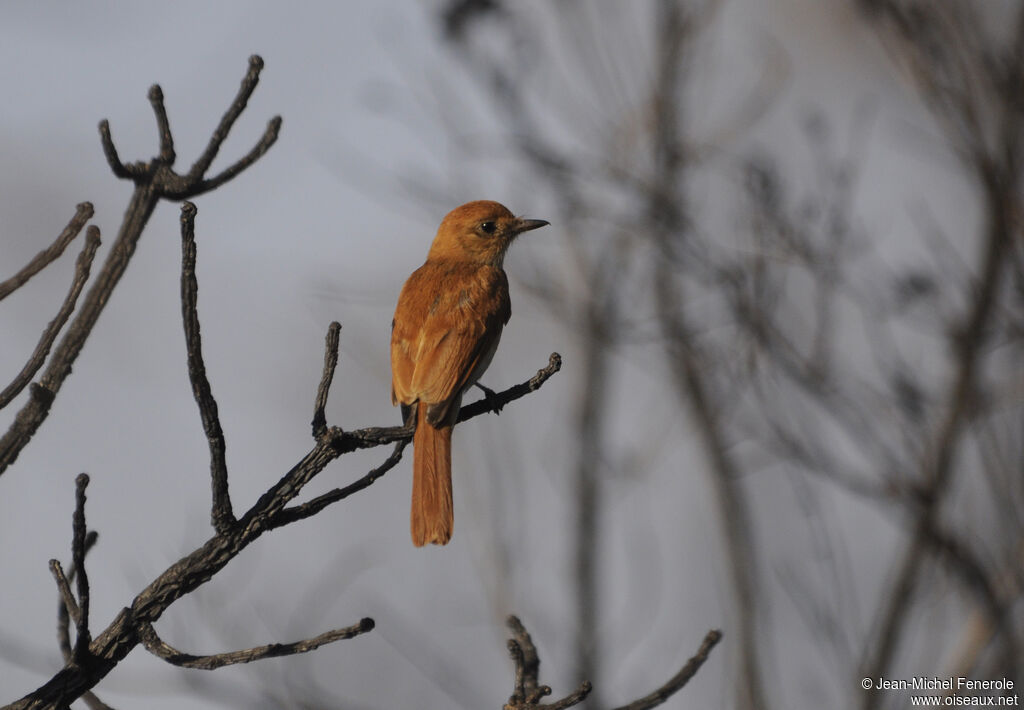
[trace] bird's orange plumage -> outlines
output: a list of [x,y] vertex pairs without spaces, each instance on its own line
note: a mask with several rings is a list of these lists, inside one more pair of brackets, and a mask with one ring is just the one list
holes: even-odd
[[426,262],[409,277],[400,294],[392,326],[391,349],[393,403],[416,408],[416,429],[414,440],[411,528],[414,545],[421,546],[427,543],[446,544],[452,535],[453,515],[450,450],[452,429],[457,417],[463,393],[477,381],[491,361],[511,312],[507,279],[502,267],[505,251],[518,233],[546,225],[546,221],[517,218],[499,202],[475,201],[455,209],[444,218],[430,249]]

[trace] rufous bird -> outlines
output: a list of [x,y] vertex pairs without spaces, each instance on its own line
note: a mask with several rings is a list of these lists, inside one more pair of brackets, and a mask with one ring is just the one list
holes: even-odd
[[471,201],[446,214],[431,245],[426,262],[411,275],[402,288],[391,328],[392,404],[401,404],[406,423],[410,425],[415,407],[411,527],[412,541],[417,547],[429,543],[444,545],[450,540],[453,529],[453,502],[451,476],[451,436],[465,391],[476,383],[493,359],[503,328],[511,316],[508,281],[502,263],[510,243],[521,233],[550,224],[543,220],[517,218],[505,206],[493,201]]

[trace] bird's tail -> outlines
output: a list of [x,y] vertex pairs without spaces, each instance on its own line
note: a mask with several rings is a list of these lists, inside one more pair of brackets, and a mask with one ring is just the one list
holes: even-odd
[[428,543],[444,545],[450,540],[453,529],[453,501],[451,475],[451,444],[452,426],[433,427],[426,419],[426,405],[419,403],[414,439],[412,505],[411,510],[411,531],[413,543],[418,547]]

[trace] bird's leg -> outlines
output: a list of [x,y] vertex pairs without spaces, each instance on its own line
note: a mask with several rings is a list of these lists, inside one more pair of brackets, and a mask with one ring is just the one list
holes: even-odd
[[495,391],[476,381],[475,386],[479,388],[484,392],[485,398],[490,408],[495,414],[499,414],[503,406]]
[[411,434],[415,432],[417,421],[417,414],[418,404],[409,405],[407,404],[401,404],[401,411],[403,419],[403,428]]

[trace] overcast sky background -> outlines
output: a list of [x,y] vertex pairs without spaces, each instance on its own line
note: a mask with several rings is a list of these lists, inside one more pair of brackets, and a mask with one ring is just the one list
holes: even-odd
[[[401,189],[395,175],[414,176],[451,195],[450,207],[478,197],[503,201],[516,213],[544,219],[545,197],[504,189],[503,176],[462,173],[423,100],[436,76],[457,77],[427,3],[388,0],[374,3],[6,3],[0,6],[0,278],[9,275],[55,237],[81,201],[93,201],[105,244],[112,242],[132,186],[111,176],[102,154],[96,124],[106,117],[123,161],[148,159],[157,152],[156,131],[146,92],[154,82],[163,88],[181,170],[192,164],[231,99],[253,52],[267,62],[259,86],[215,164],[222,167],[249,149],[274,114],[284,118],[280,139],[266,157],[231,183],[196,200],[200,314],[206,363],[225,429],[234,504],[245,507],[308,450],[313,396],[321,372],[324,334],[331,319],[342,322],[341,356],[328,413],[329,423],[353,427],[398,423],[389,398],[388,336],[391,313],[403,280],[421,261],[445,209],[433,210]],[[520,613],[541,649],[543,681],[565,693],[580,680],[567,675],[570,643],[559,624],[569,616],[564,476],[559,441],[571,405],[572,355],[568,339],[515,283],[517,263],[558,258],[557,224],[520,240],[508,259],[515,313],[485,382],[496,390],[527,378],[558,349],[567,369],[532,396],[459,428],[455,437],[456,531],[450,546],[415,551],[407,534],[410,464],[406,461],[363,494],[301,524],[265,536],[208,585],[171,608],[158,627],[170,644],[197,654],[297,639],[372,616],[379,626],[371,634],[305,655],[214,672],[177,671],[138,648],[97,689],[115,707],[258,707],[268,685],[292,682],[302,693],[320,683],[349,707],[498,707],[512,689],[502,616]],[[74,475],[90,472],[88,522],[101,536],[89,559],[94,631],[103,628],[155,575],[208,538],[208,452],[186,376],[178,297],[180,250],[177,204],[160,204],[134,257],[44,425],[0,485],[0,700],[11,701],[38,686],[61,666],[55,636],[56,595],[46,561],[69,558]],[[865,145],[857,212],[898,260],[910,225],[908,206],[923,198],[952,233],[970,227],[975,215],[950,159],[931,152],[928,123],[869,32],[836,0],[732,0],[720,13],[704,65],[709,98],[695,125],[709,134],[764,71],[778,70],[778,95],[763,119],[741,138],[719,146],[727,156],[751,145],[788,146],[794,175],[812,175],[800,128],[810,108],[827,115],[839,147]],[[608,698],[625,701],[647,692],[674,672],[713,625],[725,628],[726,569],[717,546],[717,524],[698,477],[687,480],[667,461],[653,472],[645,490],[617,501],[609,526],[629,530],[609,562],[608,633],[620,634],[621,659],[604,679]],[[61,260],[0,305],[0,369],[6,379],[20,367],[65,293],[78,240]],[[493,472],[528,480],[504,484],[510,506],[524,503],[539,513],[519,534],[530,556],[517,561],[520,578],[494,580],[492,515],[511,520],[516,510],[488,511]],[[833,699],[840,683],[782,627],[778,647],[803,659],[777,692],[806,695],[792,683],[819,685],[822,700]],[[884,520],[855,553],[862,598],[870,598],[887,567],[879,554],[893,538]],[[725,643],[676,705],[701,708],[726,695]],[[354,479],[387,455],[382,451],[343,457],[310,486],[318,492]],[[636,419],[660,383],[639,372],[623,393],[623,419]],[[627,529],[616,520],[646,521]]]

